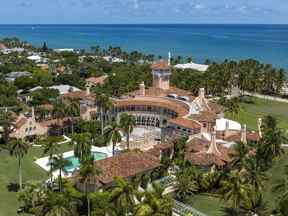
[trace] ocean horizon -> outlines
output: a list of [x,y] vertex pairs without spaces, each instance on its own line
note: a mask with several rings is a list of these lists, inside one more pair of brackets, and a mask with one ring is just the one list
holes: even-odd
[[0,38],[9,37],[17,37],[39,47],[46,41],[49,48],[67,48],[88,49],[92,46],[98,45],[102,47],[115,46],[120,46],[123,50],[130,51],[136,50],[148,54],[160,55],[166,57],[169,51],[171,52],[174,57],[179,55],[184,56],[191,56],[194,62],[202,63],[207,59],[218,62],[220,62],[226,59],[237,60],[252,58],[266,64],[271,64],[276,67],[288,70],[288,24],[0,24]]

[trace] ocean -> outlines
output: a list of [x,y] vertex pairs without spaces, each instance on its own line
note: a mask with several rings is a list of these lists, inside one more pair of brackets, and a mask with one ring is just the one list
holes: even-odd
[[150,25],[145,25],[0,25],[0,38],[7,37],[18,37],[31,43],[37,46],[41,46],[45,40],[49,48],[81,48],[88,49],[92,46],[99,45],[102,47],[115,46],[119,46],[125,50],[130,51],[137,50],[149,54],[167,56],[168,51],[171,51],[173,56],[191,56],[195,62],[202,63],[207,59],[219,62],[225,59],[232,59],[237,60],[251,58],[257,59],[263,63],[271,64],[278,68],[282,67],[288,70],[288,25],[201,25],[171,25]]

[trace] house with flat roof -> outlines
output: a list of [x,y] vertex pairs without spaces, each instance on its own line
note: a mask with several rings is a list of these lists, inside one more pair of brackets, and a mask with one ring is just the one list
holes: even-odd
[[23,71],[18,71],[20,72],[16,71],[18,72],[11,72],[8,74],[7,74],[5,79],[9,82],[13,82],[17,79],[15,78],[24,77],[31,77],[32,75],[32,73],[31,72]]

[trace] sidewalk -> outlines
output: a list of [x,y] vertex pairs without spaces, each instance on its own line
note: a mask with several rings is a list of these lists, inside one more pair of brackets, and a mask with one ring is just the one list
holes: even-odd
[[288,99],[286,99],[274,96],[265,95],[256,93],[252,93],[245,91],[242,93],[245,95],[252,96],[263,99],[275,101],[280,102],[288,103]]

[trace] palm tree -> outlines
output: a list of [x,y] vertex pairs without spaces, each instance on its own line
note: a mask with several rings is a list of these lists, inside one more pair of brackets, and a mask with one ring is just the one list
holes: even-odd
[[66,105],[65,110],[66,114],[71,117],[72,122],[71,123],[71,130],[73,136],[74,133],[74,117],[75,117],[79,116],[80,112],[80,107],[78,102],[74,100],[71,100],[69,104]]
[[90,206],[92,206],[91,211],[92,209],[91,215],[94,216],[117,216],[120,214],[117,214],[117,207],[114,206],[113,203],[110,202],[110,191],[102,191],[100,192],[96,192],[91,194],[90,197],[92,205]]
[[103,136],[104,132],[104,114],[106,114],[108,110],[112,107],[112,103],[109,97],[102,93],[96,93],[96,103],[97,105],[100,109],[101,128],[101,133]]
[[19,192],[17,197],[18,199],[22,204],[22,206],[27,213],[32,213],[33,209],[38,206],[44,201],[46,197],[46,193],[47,189],[42,186],[44,185],[38,182],[27,182],[24,189],[23,190]]
[[76,209],[75,203],[73,203],[71,197],[67,194],[60,193],[49,191],[47,191],[46,199],[42,202],[42,205],[38,206],[36,209],[36,216],[76,216],[78,215]]
[[261,140],[260,139],[259,149],[258,149],[263,159],[266,164],[268,163],[271,164],[273,159],[283,154],[284,152],[282,145],[287,139],[284,135],[284,133],[282,129],[278,128],[277,123],[278,125],[276,118],[275,118],[271,116],[266,116],[263,121],[262,129],[263,131],[263,136]]
[[15,119],[13,116],[12,112],[4,111],[1,110],[0,113],[0,126],[3,127],[3,139],[6,144],[9,142],[9,136],[12,131],[14,124],[12,123],[16,120]]
[[144,193],[141,199],[140,198],[140,203],[135,206],[133,215],[138,216],[155,216],[153,215],[162,216],[171,215],[172,211],[173,203],[171,198],[167,196],[163,195],[164,189],[158,185],[154,184],[151,186],[153,186],[152,190],[146,191]]
[[66,172],[65,167],[70,166],[71,164],[71,162],[63,158],[63,155],[57,155],[59,156],[54,156],[51,161],[50,164],[50,165],[52,168],[52,172],[58,170],[59,170],[59,175],[58,179],[59,185],[59,191],[62,191],[62,173],[65,172]]
[[117,143],[121,142],[122,138],[120,131],[120,128],[116,122],[112,122],[111,125],[106,126],[104,130],[104,136],[107,144],[108,143],[112,142],[112,148],[113,156],[115,153],[115,147]]
[[193,167],[187,167],[178,172],[176,176],[177,182],[177,197],[181,200],[183,201],[184,200],[189,196],[193,195],[194,193],[198,191],[199,187],[197,181],[196,182],[195,168]]
[[52,113],[53,117],[57,119],[58,125],[60,124],[60,119],[61,119],[66,116],[65,110],[65,106],[63,102],[59,99],[57,99],[53,104],[53,108]]
[[239,171],[235,170],[232,170],[229,174],[227,179],[222,182],[221,185],[222,186],[220,191],[223,195],[224,200],[230,203],[231,207],[234,209],[239,209],[241,202],[248,199],[249,194],[250,186],[246,181]]
[[116,207],[119,212],[118,211],[118,215],[128,215],[128,213],[132,212],[133,208],[135,204],[134,190],[133,186],[122,178],[116,176],[115,181],[116,186],[112,189],[110,197],[111,198],[110,200]]
[[85,191],[87,202],[87,215],[90,216],[90,201],[88,187],[87,188],[89,180],[93,179],[95,176],[100,174],[100,172],[94,165],[94,159],[93,157],[91,158],[86,160],[81,164],[80,169],[81,182],[84,182],[85,186]]
[[25,154],[27,154],[29,148],[29,144],[24,140],[18,139],[14,139],[10,141],[9,146],[10,154],[11,156],[15,156],[18,160],[18,166],[19,184],[20,190],[22,190],[22,160]]
[[270,212],[268,207],[268,203],[264,201],[263,196],[261,193],[258,193],[252,190],[251,195],[250,197],[249,195],[249,199],[243,201],[240,206],[240,210],[239,210],[241,215],[253,216],[260,215],[258,216],[265,215],[269,215]]
[[280,200],[288,200],[288,166],[286,166],[285,169],[284,177],[280,179],[279,178],[274,186],[273,185],[272,192],[276,194]]
[[74,155],[78,158],[80,162],[84,161],[90,158],[91,157],[92,139],[91,134],[89,133],[81,133],[79,134],[75,134],[72,138],[72,142],[71,142],[74,146]]
[[[58,154],[59,150],[59,146],[55,138],[51,137],[50,137],[44,145],[43,148],[44,148],[43,150],[43,154],[46,155],[48,154],[49,156],[49,161],[51,161],[53,157],[53,155],[54,155]],[[52,170],[52,166],[50,166],[50,174],[51,184],[53,180]]]
[[133,130],[136,125],[136,120],[134,116],[132,115],[126,114],[128,113],[123,113],[120,117],[120,125],[123,131],[126,136],[126,142],[128,151],[130,148],[130,135],[133,131]]
[[264,182],[268,180],[267,174],[261,170],[260,162],[257,157],[254,157],[250,156],[252,157],[247,158],[245,162],[244,169],[244,175],[245,175],[248,182],[253,187],[253,191],[260,194],[264,187]]
[[238,142],[233,148],[234,152],[233,150],[231,165],[234,168],[238,168],[240,171],[243,168],[247,157],[248,157],[249,150],[247,146],[243,143],[242,142]]

